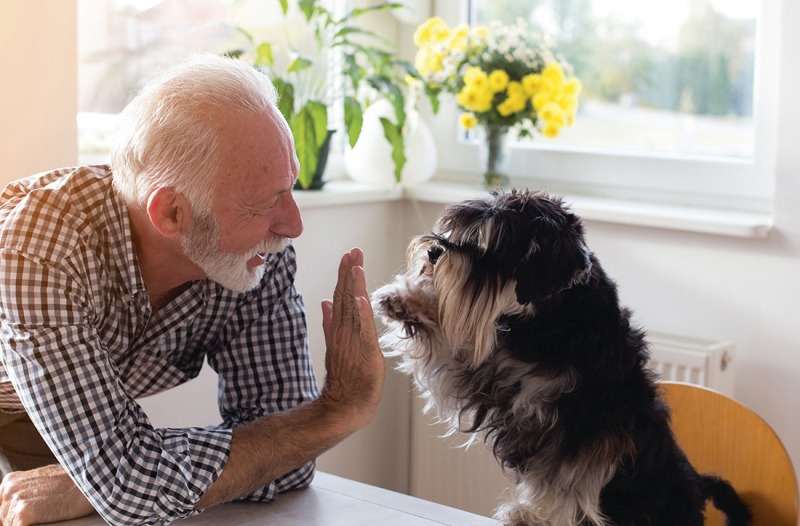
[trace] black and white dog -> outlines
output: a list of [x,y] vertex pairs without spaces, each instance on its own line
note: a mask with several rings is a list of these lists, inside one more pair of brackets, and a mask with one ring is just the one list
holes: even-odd
[[373,304],[389,328],[380,341],[389,354],[401,356],[400,369],[412,375],[429,404],[453,428],[485,440],[514,483],[511,499],[500,506],[495,516],[506,525],[575,526],[701,526],[707,498],[726,514],[729,526],[749,524],[750,512],[729,484],[715,476],[697,474],[671,434],[669,409],[661,399],[653,374],[645,367],[648,356],[643,333],[629,325],[630,312],[619,305],[616,287],[585,244],[582,221],[563,206],[560,199],[526,191],[494,192],[488,198],[468,201],[446,208],[430,235],[418,236],[408,248],[407,272],[374,293]]

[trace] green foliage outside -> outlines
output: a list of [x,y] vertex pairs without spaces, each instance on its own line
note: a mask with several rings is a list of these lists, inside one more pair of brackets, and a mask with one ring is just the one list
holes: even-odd
[[[574,67],[574,75],[581,79],[585,97],[614,102],[630,96],[640,106],[678,112],[691,112],[698,115],[727,116],[752,116],[754,58],[752,42],[754,20],[732,20],[717,12],[705,1],[699,0],[693,5],[690,17],[680,29],[680,37],[677,49],[668,52],[651,44],[640,35],[640,28],[606,19],[592,18],[592,0],[491,0],[481,2],[477,17],[484,23],[495,19],[507,24],[522,16],[534,30],[553,33],[559,50]],[[548,7],[553,17],[547,27],[542,27],[536,12],[541,7]]]

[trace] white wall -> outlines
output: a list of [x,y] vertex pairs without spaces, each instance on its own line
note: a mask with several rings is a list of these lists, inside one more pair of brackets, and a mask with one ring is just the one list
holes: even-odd
[[77,0],[14,0],[3,2],[0,8],[0,49],[3,53],[0,93],[0,180],[3,183],[55,167],[70,166],[77,164]]

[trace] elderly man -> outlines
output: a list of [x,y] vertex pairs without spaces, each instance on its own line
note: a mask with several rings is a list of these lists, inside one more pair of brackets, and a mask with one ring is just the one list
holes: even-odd
[[[379,403],[385,372],[367,294],[362,253],[356,248],[342,257],[333,301],[322,302],[327,378],[318,394],[308,353],[303,302],[294,287],[295,252],[289,240],[300,235],[304,227],[291,189],[299,171],[290,130],[276,107],[276,92],[264,76],[236,60],[203,55],[166,71],[148,85],[125,110],[110,165],[53,171],[9,184],[0,200],[0,357],[0,450],[12,471],[0,485],[0,518],[4,525],[50,522],[86,515],[95,509],[111,524],[163,524],[230,499],[272,500],[278,492],[309,484],[317,456],[372,420]],[[197,375],[205,360],[218,373],[221,425],[198,429],[154,429],[134,398],[168,389]]]

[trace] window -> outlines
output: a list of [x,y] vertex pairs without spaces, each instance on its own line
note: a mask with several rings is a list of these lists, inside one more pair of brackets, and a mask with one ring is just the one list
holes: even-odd
[[79,104],[78,126],[79,136],[79,159],[82,164],[107,162],[111,136],[116,116],[150,77],[161,68],[173,62],[180,56],[192,51],[217,52],[229,45],[235,45],[235,33],[225,25],[235,24],[239,13],[238,3],[231,0],[208,0],[201,2],[185,0],[78,0]]
[[473,0],[471,18],[476,25],[495,20],[512,24],[517,17],[526,20],[531,29],[552,35],[558,44],[557,48],[575,68],[575,75],[582,80],[583,92],[580,117],[570,131],[555,139],[558,144],[585,147],[727,157],[749,159],[753,157],[753,97],[756,25],[760,2],[751,0],[677,0],[666,3],[650,3],[631,0],[580,1],[576,2],[529,0]]
[[[666,3],[638,2],[634,0],[474,0],[457,3],[438,0],[436,13],[451,24],[468,21],[476,26],[496,19],[508,24],[521,16],[531,27],[555,38],[557,50],[572,64],[584,87],[575,124],[554,140],[540,138],[516,143],[511,156],[512,175],[531,178],[531,185],[551,188],[555,191],[574,191],[766,212],[771,202],[776,126],[777,63],[777,2],[773,0],[680,0]],[[457,132],[436,134],[450,137],[439,156],[445,169],[455,172],[469,171],[470,146]]]
[[[290,2],[288,15],[284,18],[280,1],[274,0],[78,0],[79,44],[79,110],[78,121],[79,143],[79,160],[81,164],[103,163],[108,161],[111,137],[117,116],[140,88],[160,69],[179,60],[183,56],[192,52],[224,53],[247,47],[247,40],[237,27],[245,28],[257,40],[269,36],[270,41],[279,42],[284,38],[300,45],[297,28],[303,28],[305,20],[295,2]],[[322,0],[321,3],[339,15],[346,0]]]

